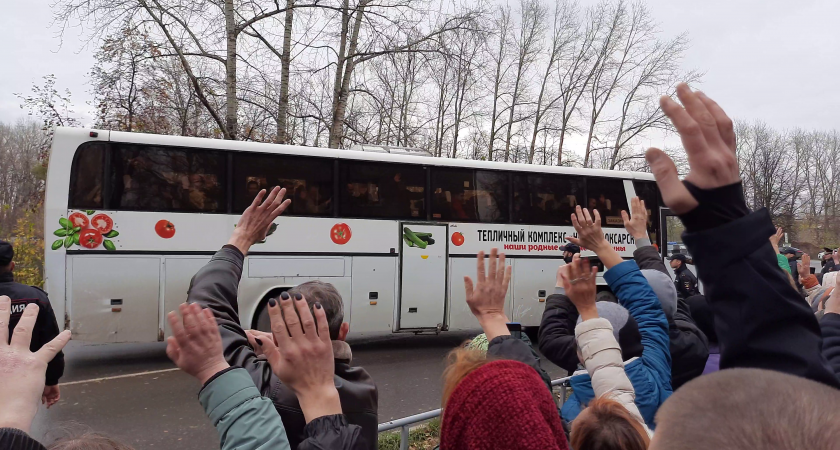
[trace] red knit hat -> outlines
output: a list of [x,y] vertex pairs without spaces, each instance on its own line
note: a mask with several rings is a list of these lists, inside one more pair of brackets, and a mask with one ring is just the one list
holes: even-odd
[[448,401],[443,416],[440,450],[503,450],[510,449],[569,450],[557,408],[544,382],[532,367],[518,361],[501,360],[488,363],[469,374],[458,384]]

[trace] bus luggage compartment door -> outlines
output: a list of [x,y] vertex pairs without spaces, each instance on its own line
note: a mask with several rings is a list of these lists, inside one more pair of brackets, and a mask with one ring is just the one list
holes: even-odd
[[404,223],[401,227],[400,278],[401,276],[399,329],[435,328],[444,324],[446,296],[447,256],[447,226]]

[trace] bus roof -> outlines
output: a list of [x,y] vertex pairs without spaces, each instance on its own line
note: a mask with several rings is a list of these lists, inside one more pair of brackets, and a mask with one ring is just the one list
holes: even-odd
[[431,158],[419,156],[327,148],[216,139],[101,130],[57,127],[54,138],[57,142],[65,134],[73,134],[78,136],[79,131],[101,133],[100,141],[103,137],[113,142],[182,147],[286,155],[299,155],[354,160],[415,164],[429,166],[542,173],[562,174],[645,180],[654,180],[653,174],[643,172],[618,171],[541,165],[446,158]]

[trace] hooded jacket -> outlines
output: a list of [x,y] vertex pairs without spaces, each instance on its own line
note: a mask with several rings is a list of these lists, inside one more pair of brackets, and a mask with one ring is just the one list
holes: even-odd
[[792,286],[774,259],[772,246],[767,238],[776,232],[767,209],[761,209],[712,228],[683,233],[683,240],[693,256],[711,308],[715,316],[715,326],[721,349],[720,369],[738,367],[767,369],[803,377],[835,387],[840,388],[840,382],[822,352],[823,341],[819,325],[811,309]]
[[676,290],[659,253],[653,246],[643,246],[634,251],[634,258],[660,301],[668,321],[671,359],[672,366],[671,375],[671,386],[675,390],[703,373],[709,354],[709,343],[707,337],[699,328],[693,318],[689,308],[683,299],[678,298]]
[[[291,448],[296,449],[304,439],[306,430],[311,424],[307,424],[295,394],[277,378],[265,358],[258,358],[250,346],[239,319],[237,296],[245,256],[234,246],[226,245],[218,251],[204,267],[193,277],[188,294],[188,303],[196,303],[212,311],[219,326],[225,358],[230,365],[241,367],[247,370],[260,394],[271,399],[285,426]],[[349,346],[344,342],[334,341],[335,363],[335,382],[345,419],[333,419],[335,426],[342,420],[361,427],[361,433],[366,443],[366,448],[376,449],[378,430],[377,412],[378,404],[377,390],[369,374],[363,368],[350,366]],[[340,346],[341,353],[336,351],[336,346]]]
[[[655,414],[659,407],[672,393],[671,383],[671,358],[669,349],[668,322],[657,297],[634,261],[625,261],[606,271],[604,277],[611,289],[617,296],[621,305],[628,309],[638,325],[644,350],[642,356],[625,362],[624,366],[626,375],[630,379],[636,394],[635,403],[649,429],[655,429]],[[589,374],[583,371],[574,374],[569,381],[574,392],[561,408],[561,416],[568,421],[573,421],[580,413],[583,407],[596,397]]]

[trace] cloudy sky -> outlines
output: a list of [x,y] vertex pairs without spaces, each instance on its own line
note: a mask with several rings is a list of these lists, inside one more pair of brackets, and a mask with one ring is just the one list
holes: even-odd
[[[840,12],[840,2],[831,0],[647,0],[648,5],[666,35],[672,36],[684,31],[689,33],[691,44],[684,66],[706,72],[701,88],[720,103],[732,117],[751,120],[760,119],[778,128],[799,127],[817,129],[840,128],[836,123],[840,115],[840,57],[840,28],[836,25]],[[0,18],[0,53],[4,57],[0,75],[0,121],[13,121],[26,115],[14,93],[28,93],[33,83],[39,83],[43,74],[55,74],[61,89],[68,88],[72,91],[76,112],[84,113],[87,123],[92,120],[89,102],[92,98],[86,75],[93,63],[93,49],[85,46],[79,30],[67,29],[62,42],[56,36],[58,29],[51,26],[50,0],[5,1]],[[581,0],[582,5],[589,5],[593,0]]]

